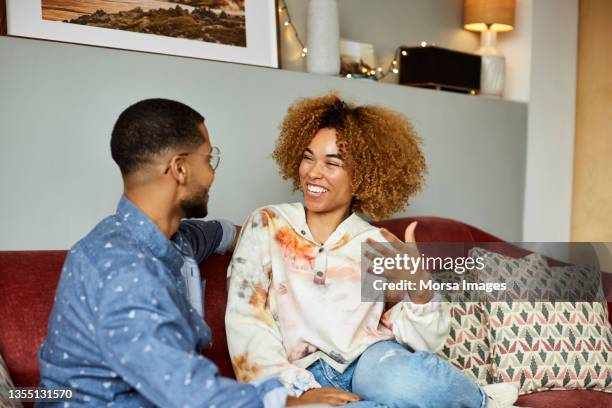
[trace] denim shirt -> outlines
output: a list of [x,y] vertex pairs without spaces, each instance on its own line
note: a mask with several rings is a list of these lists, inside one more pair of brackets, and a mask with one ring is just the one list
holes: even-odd
[[217,366],[200,354],[201,349],[211,345],[211,330],[203,320],[202,311],[196,304],[202,297],[198,264],[218,247],[223,235],[221,224],[215,221],[183,221],[176,234],[169,241],[153,222],[125,197],[121,197],[116,214],[105,219],[71,249],[63,268],[48,326],[48,334],[39,354],[41,389],[73,388],[76,397],[62,406],[173,407],[263,407],[269,393],[281,385],[274,379],[255,386],[219,376]]

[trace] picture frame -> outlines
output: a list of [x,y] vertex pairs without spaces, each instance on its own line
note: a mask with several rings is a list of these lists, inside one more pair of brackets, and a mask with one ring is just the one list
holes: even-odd
[[7,34],[6,25],[6,9],[5,0],[0,0],[0,35],[5,35]]
[[205,59],[268,67],[279,68],[277,0],[59,0],[0,0],[6,12],[6,34],[11,36],[40,39],[154,53]]

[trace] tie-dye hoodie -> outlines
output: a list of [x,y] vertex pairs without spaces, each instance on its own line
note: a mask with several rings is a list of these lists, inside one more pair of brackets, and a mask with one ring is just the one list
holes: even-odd
[[379,230],[354,213],[342,222],[322,246],[314,240],[306,222],[304,206],[300,203],[266,206],[254,212],[244,224],[240,241],[228,270],[229,286],[226,326],[230,356],[237,378],[244,381],[270,376],[277,376],[291,395],[298,396],[306,390],[320,386],[306,368],[320,358],[341,372],[369,346],[381,340],[393,339],[414,349],[434,352],[441,348],[449,330],[450,315],[447,304],[434,302],[421,305],[408,302],[400,302],[385,312],[383,302],[361,302],[361,243],[368,238],[385,241]]

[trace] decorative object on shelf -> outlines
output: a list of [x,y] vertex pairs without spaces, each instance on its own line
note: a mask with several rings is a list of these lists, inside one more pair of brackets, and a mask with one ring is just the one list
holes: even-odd
[[307,28],[308,50],[306,62],[306,70],[311,73],[331,75],[337,75],[340,71],[340,52],[339,48],[340,38],[338,8],[337,0],[309,0],[307,20]]
[[361,68],[361,75],[354,76],[352,73],[347,73],[343,75],[350,79],[354,79],[358,78],[363,77],[370,79],[381,80],[391,74],[397,75],[399,72],[398,54],[400,50],[399,46],[395,51],[394,56],[392,60],[385,69],[379,66],[375,69],[371,69],[368,71],[369,67],[365,65]]
[[501,97],[503,93],[505,82],[505,58],[495,47],[498,32],[510,31],[514,29],[515,13],[515,0],[464,0],[464,28],[467,30],[481,32],[481,47],[477,52],[482,58],[481,87],[481,94],[486,96]]
[[473,94],[478,93],[480,82],[481,58],[477,55],[465,53],[433,46],[424,46],[418,47],[400,47],[400,84],[421,87]]
[[[373,46],[366,43],[360,43],[342,39],[340,43],[341,65],[341,75],[351,79],[365,78],[375,80],[381,80],[391,74],[395,75],[400,74],[400,61],[408,56],[408,47],[398,47],[395,51],[393,58],[385,68],[376,65]],[[424,76],[417,81],[409,76],[405,76],[403,82],[400,78],[400,83],[411,85],[470,93],[474,94],[478,93],[480,78],[480,57],[471,55],[472,64],[470,70],[470,74],[464,73],[460,74],[454,73],[460,77],[450,81],[440,81],[440,74],[435,77],[431,75],[425,80]],[[301,39],[299,33],[294,25],[288,8],[284,0],[280,0],[278,8],[280,27],[292,31],[297,42],[302,47],[302,57],[306,57],[309,51]],[[425,41],[421,41],[420,48],[436,48],[434,43],[430,45]],[[404,61],[404,67],[410,65],[409,59]],[[433,69],[440,69],[439,65]],[[444,50],[452,53],[454,51]]]
[[278,67],[278,44],[276,24],[276,0],[228,0],[208,2],[195,2],[190,0],[158,1],[136,0],[123,1],[109,0],[82,0],[78,2],[70,0],[6,0],[8,35],[37,38],[125,49],[273,67]]
[[[308,55],[308,49],[304,44],[291,18],[290,12],[284,0],[279,0],[279,5],[278,9],[280,26],[285,29],[293,31],[295,38],[302,50],[301,56],[304,58]],[[390,74],[399,74],[398,61],[397,61],[399,49],[397,47],[393,59],[385,69],[380,66],[376,67],[374,75],[371,70],[364,76],[381,80],[388,76]],[[354,78],[350,72],[344,75],[348,78]]]
[[340,39],[340,52],[341,70],[340,74],[345,76],[350,74],[352,78],[358,78],[377,79],[376,60],[373,44],[358,42],[344,39]]

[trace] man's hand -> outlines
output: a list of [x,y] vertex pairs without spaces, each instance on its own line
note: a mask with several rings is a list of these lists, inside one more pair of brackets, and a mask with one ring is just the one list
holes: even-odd
[[337,406],[346,404],[352,402],[360,401],[361,399],[358,395],[335,388],[324,387],[322,388],[317,388],[311,389],[305,392],[299,397],[288,397],[286,405],[291,406],[310,404],[329,404]]
[[[378,243],[369,237],[366,241],[377,253],[367,252],[364,255],[371,260],[380,257],[394,258],[398,255],[402,256],[407,255],[412,258],[420,256],[416,243],[414,232],[417,226],[417,222],[413,222],[407,226],[405,233],[405,243],[386,229],[381,229],[381,233],[391,246],[380,243]],[[401,301],[407,292],[410,296],[410,300],[414,303],[427,303],[433,296],[432,290],[419,290],[419,282],[429,280],[430,276],[429,272],[419,267],[419,270],[410,272],[402,269],[388,269],[381,275],[386,278],[388,282],[398,282],[402,280],[408,280],[414,282],[417,289],[405,292],[403,291],[386,291],[387,298],[395,302]],[[373,273],[370,268],[368,272]]]

